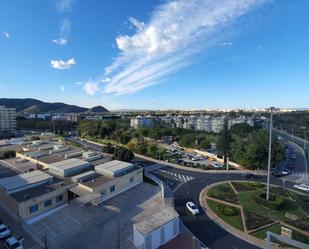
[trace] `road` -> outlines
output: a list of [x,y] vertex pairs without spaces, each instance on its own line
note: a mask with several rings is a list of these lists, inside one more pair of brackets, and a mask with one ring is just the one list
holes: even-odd
[[[239,238],[223,229],[213,221],[204,213],[199,205],[199,193],[207,186],[217,182],[231,180],[248,180],[241,174],[215,173],[194,173],[169,167],[165,167],[151,173],[155,175],[170,186],[174,192],[174,203],[176,211],[179,213],[181,220],[188,229],[204,244],[211,249],[220,249],[224,248],[239,249],[252,249],[257,247]],[[190,214],[185,207],[186,202],[193,201],[199,208],[202,211],[201,214],[195,217]],[[275,178],[271,177],[271,184],[282,186],[282,180],[279,178]],[[294,183],[286,180],[285,186],[289,188],[293,187]],[[260,176],[257,180],[261,182],[266,182],[266,176]]]
[[[181,220],[188,229],[204,244],[211,249],[256,249],[258,247],[249,243],[226,231],[209,218],[199,205],[199,194],[205,187],[213,183],[230,180],[248,180],[242,174],[234,173],[197,173],[162,165],[162,169],[157,169],[151,172],[167,184],[172,190],[174,194],[174,205],[176,210],[179,214]],[[186,210],[185,205],[189,201],[193,201],[198,206],[202,213],[196,217],[193,216]],[[84,141],[77,140],[77,142],[95,150],[101,150],[101,146]],[[281,178],[277,178],[271,177],[271,184],[282,186],[283,183]],[[300,165],[302,162],[297,156],[295,160],[295,169],[302,169]],[[293,188],[294,182],[287,180],[285,182],[285,186],[289,188]],[[266,182],[266,176],[260,176],[256,181]],[[290,144],[291,150],[295,150],[295,155],[298,153],[297,148]],[[149,167],[152,163],[145,161],[144,163],[144,167]]]

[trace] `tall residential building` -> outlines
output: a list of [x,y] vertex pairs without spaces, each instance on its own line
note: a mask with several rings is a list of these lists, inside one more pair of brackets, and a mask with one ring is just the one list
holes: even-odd
[[14,108],[7,108],[4,106],[0,106],[0,138],[9,138],[13,136],[15,136],[16,130],[16,109]]
[[145,117],[139,116],[135,117],[137,118],[131,118],[130,125],[131,123],[131,127],[135,127],[133,128],[137,129],[141,127],[153,127],[153,118],[150,116]]

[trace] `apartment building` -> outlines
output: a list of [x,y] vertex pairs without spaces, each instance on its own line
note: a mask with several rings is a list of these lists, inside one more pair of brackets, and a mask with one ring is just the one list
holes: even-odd
[[137,118],[131,118],[130,122],[131,126],[132,127],[136,129],[143,127],[153,127],[153,118],[150,116],[145,117],[139,116],[135,117]]
[[7,108],[4,106],[0,106],[0,138],[9,138],[15,136],[16,130],[16,109],[14,108]]

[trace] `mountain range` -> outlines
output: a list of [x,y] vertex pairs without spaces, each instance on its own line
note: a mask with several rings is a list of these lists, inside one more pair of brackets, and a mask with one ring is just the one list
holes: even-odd
[[109,112],[107,109],[102,106],[96,106],[92,108],[87,108],[74,105],[71,105],[63,103],[57,103],[59,102],[54,103],[44,102],[36,99],[28,98],[23,99],[11,98],[0,98],[0,106],[5,106],[11,108],[16,108],[16,112],[21,113],[72,113],[91,112],[100,113],[105,112]]

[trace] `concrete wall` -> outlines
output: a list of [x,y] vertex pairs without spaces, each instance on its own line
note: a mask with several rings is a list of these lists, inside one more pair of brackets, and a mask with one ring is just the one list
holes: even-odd
[[0,202],[4,209],[8,211],[13,217],[18,218],[19,212],[18,204],[15,199],[14,200],[11,196],[7,194],[6,190],[0,187]]
[[[68,202],[68,186],[65,186],[65,187],[58,189],[28,200],[21,203],[19,203],[19,214],[21,218],[25,219],[29,219],[39,215],[45,212],[55,208],[64,204]],[[38,211],[31,213],[30,212],[30,207],[38,203]],[[48,200],[50,199],[52,200],[52,204],[48,207],[44,207],[44,201]],[[64,196],[63,197],[62,201],[56,201],[56,197],[60,195]]]

